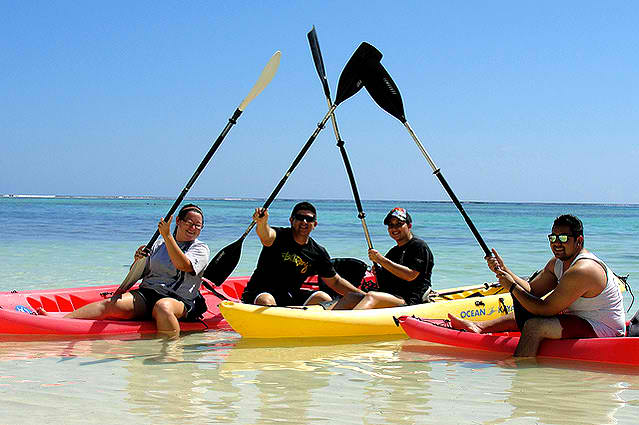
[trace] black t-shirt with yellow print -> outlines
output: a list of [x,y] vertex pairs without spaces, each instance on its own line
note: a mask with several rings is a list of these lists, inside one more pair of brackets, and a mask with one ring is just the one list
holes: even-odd
[[288,227],[273,227],[276,233],[276,237],[273,244],[269,247],[263,246],[260,254],[256,268],[247,285],[245,292],[250,293],[256,293],[262,291],[266,291],[270,293],[285,293],[290,290],[298,290],[308,277],[317,274],[321,277],[333,277],[336,273],[327,251],[310,237],[305,245],[298,244],[293,238],[292,229]]

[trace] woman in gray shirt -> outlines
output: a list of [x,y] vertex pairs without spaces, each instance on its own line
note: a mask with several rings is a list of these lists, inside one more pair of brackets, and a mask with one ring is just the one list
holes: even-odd
[[[131,290],[120,297],[101,300],[82,307],[66,315],[67,318],[88,319],[155,320],[158,333],[171,337],[178,337],[180,332],[179,320],[197,320],[206,310],[206,304],[199,291],[202,275],[209,261],[210,251],[206,244],[197,239],[204,224],[204,218],[202,210],[194,204],[187,204],[181,208],[175,221],[176,229],[171,233],[171,218],[166,222],[161,218],[158,224],[158,229],[162,237],[153,246],[148,253],[143,245],[138,248],[134,256],[135,260],[148,256],[142,281],[138,289]],[[47,313],[40,310],[41,315]]]

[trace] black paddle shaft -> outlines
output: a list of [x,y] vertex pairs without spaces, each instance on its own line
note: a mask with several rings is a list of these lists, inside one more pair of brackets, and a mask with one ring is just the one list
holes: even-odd
[[[192,176],[185,186],[181,193],[165,216],[165,221],[169,220],[169,217],[174,213],[189,191],[216,151],[219,147],[230,130],[242,113],[242,112],[238,107],[227,124],[197,168]],[[144,249],[150,250],[160,234],[157,229],[153,236]]]

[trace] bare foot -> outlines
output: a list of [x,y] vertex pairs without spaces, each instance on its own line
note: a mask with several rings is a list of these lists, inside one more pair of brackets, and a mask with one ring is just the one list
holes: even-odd
[[482,333],[481,328],[474,322],[468,320],[464,320],[453,315],[449,313],[448,317],[451,323],[452,328],[462,330],[466,330],[475,333]]
[[38,315],[48,316],[49,315],[44,308],[40,307],[36,309],[37,316]]

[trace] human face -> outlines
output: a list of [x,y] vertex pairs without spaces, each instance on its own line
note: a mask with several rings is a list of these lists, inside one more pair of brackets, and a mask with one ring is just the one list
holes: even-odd
[[312,211],[308,210],[298,210],[290,219],[292,230],[297,234],[302,236],[306,236],[310,235],[310,234],[317,224],[316,216]]
[[399,246],[407,242],[411,237],[411,230],[410,232],[411,225],[392,217],[388,223],[388,232],[391,238],[395,240]]
[[203,222],[202,217],[198,212],[194,211],[189,211],[186,215],[183,220],[178,217],[176,220],[177,229],[176,238],[179,241],[191,241],[196,239],[199,235],[203,226]]
[[558,226],[552,228],[552,234],[557,235],[570,235],[566,242],[561,242],[558,237],[554,242],[550,242],[551,249],[555,257],[563,261],[566,261],[572,258],[580,252],[583,242],[583,237],[581,236],[576,237],[572,235],[571,229],[567,226]]

